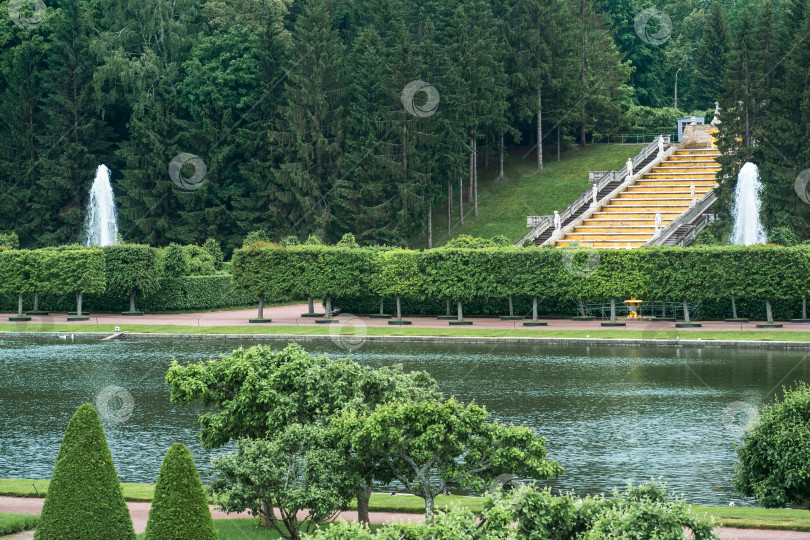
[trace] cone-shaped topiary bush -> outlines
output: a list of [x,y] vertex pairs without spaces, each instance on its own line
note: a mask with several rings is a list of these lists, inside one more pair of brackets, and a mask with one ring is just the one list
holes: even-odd
[[103,429],[97,412],[91,404],[83,404],[74,414],[67,426],[59,452],[35,536],[36,540],[72,540],[79,539],[96,540],[107,539],[134,540],[135,534],[129,511],[125,502]]
[[208,504],[208,500],[203,488],[190,451],[186,446],[180,443],[174,443],[165,455],[156,484],[154,496],[147,523],[146,536],[147,540],[209,540],[218,538]]

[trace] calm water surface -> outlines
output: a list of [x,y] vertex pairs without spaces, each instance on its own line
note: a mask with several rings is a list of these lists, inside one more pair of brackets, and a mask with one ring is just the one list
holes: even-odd
[[[549,484],[555,488],[586,493],[608,492],[615,486],[661,477],[672,490],[699,504],[751,503],[734,496],[730,484],[738,435],[753,411],[795,380],[810,381],[807,353],[778,351],[518,345],[394,344],[366,344],[350,354],[361,364],[380,366],[401,363],[409,370],[421,369],[433,374],[445,394],[484,405],[498,420],[525,424],[547,438],[549,453],[566,468],[564,475]],[[197,417],[204,409],[171,404],[163,377],[172,357],[185,364],[228,352],[243,343],[235,340],[124,340],[105,343],[77,339],[73,341],[66,339],[0,339],[0,478],[49,478],[65,426],[79,404],[97,401],[99,393],[107,387],[123,387],[132,397],[132,412],[125,421],[106,420],[105,429],[121,481],[150,482],[156,478],[164,452],[174,441],[189,445],[204,475],[212,455],[229,451],[231,446],[212,453],[202,449],[197,438]],[[342,356],[348,354],[329,340],[304,346],[313,352]],[[112,413],[126,407],[122,394],[112,392],[108,407]],[[270,348],[283,348],[284,343],[269,343]]]

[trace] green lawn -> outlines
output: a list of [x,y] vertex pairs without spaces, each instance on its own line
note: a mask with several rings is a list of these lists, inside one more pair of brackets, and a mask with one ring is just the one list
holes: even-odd
[[[446,207],[433,217],[434,246],[444,245],[449,238],[464,234],[487,238],[502,234],[514,243],[526,233],[526,215],[550,215],[555,210],[561,211],[588,188],[588,170],[616,170],[625,164],[628,158],[635,156],[645,145],[612,145],[594,145],[581,149],[577,147],[564,153],[559,163],[550,153],[545,156],[544,172],[537,174],[533,152],[528,159],[523,159],[526,149],[515,150],[505,161],[505,180],[494,182],[496,162],[492,160],[489,169],[479,172],[478,206],[480,216],[472,218],[472,204],[465,201],[464,206],[465,226],[458,225],[458,200],[457,185],[454,185],[454,204],[453,229],[448,237]],[[411,247],[423,249],[426,245],[426,237],[423,233],[411,240]]]
[[[365,327],[365,334],[372,336],[435,336],[458,337],[521,337],[576,338],[625,339],[674,339],[677,335],[682,340],[693,340],[699,338],[705,341],[715,340],[770,341],[810,341],[810,331],[735,330],[719,331],[690,331],[677,329],[673,326],[671,330],[653,331],[626,329],[586,329],[578,330],[517,328],[509,329],[442,327],[423,328],[417,327]],[[134,334],[141,333],[218,334],[293,335],[330,336],[329,331],[320,326],[253,325],[247,326],[215,326],[147,325],[127,324],[122,327]],[[34,331],[60,333],[96,332],[113,333],[115,324],[26,324],[0,323],[0,331]],[[342,335],[354,335],[358,329],[354,327],[332,328],[333,335],[339,331]]]
[[[697,513],[707,513],[726,526],[742,528],[753,528],[810,531],[810,510],[774,509],[719,506],[692,506]],[[370,510],[378,512],[419,513],[424,512],[424,501],[416,496],[401,494],[394,496],[381,493],[376,493],[371,495]],[[216,521],[222,540],[230,537],[241,538],[276,538],[272,532],[256,529],[256,519],[231,519]],[[28,497],[38,496],[31,484],[35,484],[40,496],[45,496],[49,482],[45,480],[15,479],[0,479],[0,495],[10,495]],[[482,510],[484,499],[479,497],[469,497],[453,495],[447,496],[439,495],[436,500],[437,508],[445,508],[451,505],[466,507],[475,512]],[[126,500],[149,501],[153,497],[154,486],[146,484],[121,484]],[[0,514],[0,531],[9,523],[31,523],[32,516],[19,516],[11,514]]]
[[12,534],[26,530],[34,529],[39,519],[39,515],[0,513],[0,536]]

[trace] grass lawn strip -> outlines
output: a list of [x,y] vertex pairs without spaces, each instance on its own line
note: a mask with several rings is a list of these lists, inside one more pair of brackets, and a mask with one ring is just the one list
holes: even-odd
[[0,536],[14,534],[22,531],[34,529],[39,519],[39,515],[22,514],[0,513]]
[[[710,331],[643,330],[557,329],[525,329],[408,327],[404,328],[374,327],[369,326],[362,330],[369,336],[480,337],[507,337],[576,338],[585,339],[587,335],[592,339],[628,339],[673,340],[676,334],[683,341],[700,339],[704,341],[722,340],[727,341],[764,341],[810,342],[810,331]],[[172,325],[139,325],[127,324],[124,328],[132,334],[234,335],[239,334],[249,337],[260,335],[321,336],[326,338],[334,337],[337,333],[331,335],[318,326],[194,326]],[[39,332],[80,334],[84,332],[114,333],[116,324],[85,325],[59,324],[28,325],[24,326],[8,323],[0,323],[0,332]],[[340,335],[355,335],[356,328],[347,326],[339,329]]]
[[[725,526],[740,528],[786,530],[810,532],[810,510],[770,509],[746,507],[702,506],[693,506],[694,511],[700,514],[705,513],[714,516],[716,521]],[[373,512],[412,513],[424,513],[424,501],[420,498],[412,495],[400,494],[393,496],[383,493],[374,493],[371,497],[369,510]],[[0,479],[0,495],[28,497],[38,497],[32,485],[35,484],[40,496],[44,496],[47,491],[49,480],[11,479]],[[475,512],[483,510],[484,498],[453,495],[447,496],[441,495],[436,498],[437,508],[445,508],[452,505],[468,508]],[[125,499],[132,501],[151,501],[155,485],[123,483],[122,487]],[[216,524],[222,521],[232,522],[241,521],[233,518],[233,520],[216,520]],[[272,536],[257,536],[254,538],[276,538]],[[353,504],[349,509],[355,509]],[[254,520],[240,520],[253,522]]]

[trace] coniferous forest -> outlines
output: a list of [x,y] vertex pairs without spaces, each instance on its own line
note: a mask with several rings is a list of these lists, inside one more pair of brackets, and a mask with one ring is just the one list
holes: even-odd
[[[732,190],[739,158],[762,162],[766,226],[788,226],[801,237],[808,236],[808,206],[794,195],[793,179],[810,164],[810,69],[810,2],[668,0],[654,7],[638,0],[108,0],[6,0],[0,13],[0,231],[15,231],[26,248],[80,241],[88,192],[96,167],[103,162],[112,170],[122,236],[128,241],[162,245],[220,239],[228,252],[250,231],[266,228],[271,238],[316,234],[331,242],[352,231],[361,243],[404,244],[416,233],[430,232],[432,215],[445,210],[451,197],[467,216],[475,216],[479,171],[500,175],[503,154],[517,148],[540,168],[561,148],[587,144],[604,134],[672,130],[675,117],[723,104],[723,145],[728,154],[722,192]],[[678,78],[678,110],[673,109],[673,87]]]

